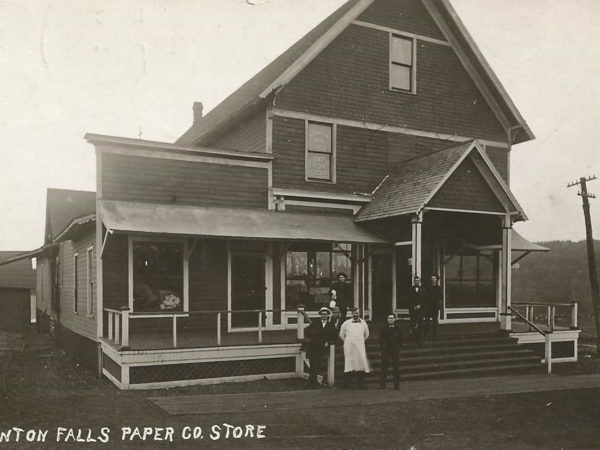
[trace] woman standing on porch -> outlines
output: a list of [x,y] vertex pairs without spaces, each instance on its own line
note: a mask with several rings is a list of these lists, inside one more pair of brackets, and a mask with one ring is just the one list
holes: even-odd
[[344,343],[343,345],[345,361],[343,387],[349,387],[350,381],[349,377],[356,377],[358,386],[361,390],[366,388],[364,381],[366,374],[370,372],[369,364],[366,353],[365,341],[369,336],[369,329],[367,324],[364,320],[360,318],[360,310],[357,308],[353,310],[352,318],[343,323],[340,332],[340,337]]

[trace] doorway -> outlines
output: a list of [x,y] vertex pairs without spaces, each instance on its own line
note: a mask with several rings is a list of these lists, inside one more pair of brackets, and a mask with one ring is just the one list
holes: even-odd
[[372,257],[372,321],[382,321],[388,314],[392,312],[393,280],[393,267],[391,254],[374,254]]
[[231,315],[231,328],[258,328],[258,312],[235,312],[237,311],[258,310],[265,309],[265,293],[266,289],[265,280],[265,255],[254,253],[231,253],[231,309],[233,312]]

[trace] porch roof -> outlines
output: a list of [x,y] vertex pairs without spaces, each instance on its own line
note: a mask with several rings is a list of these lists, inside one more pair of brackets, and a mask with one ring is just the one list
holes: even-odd
[[[512,243],[511,250],[515,252],[530,252],[549,251],[549,248],[544,247],[528,240],[518,233],[516,230],[512,229],[511,232],[512,237],[511,238]],[[479,246],[478,249],[501,249],[502,245],[490,245],[488,246]]]
[[363,243],[387,243],[387,241],[369,232],[353,222],[352,217],[329,215],[290,213],[251,209],[210,207],[170,204],[156,204],[102,200],[101,205],[102,220],[108,230],[117,232],[183,235],[190,236],[206,236],[222,238],[329,241]]
[[496,196],[501,195],[505,198],[510,211],[526,221],[526,215],[511,192],[479,145],[477,141],[469,141],[456,146],[417,157],[403,162],[401,167],[386,176],[372,194],[372,201],[361,208],[355,219],[358,223],[372,220],[418,213],[425,209],[434,196],[465,159],[472,153],[478,154],[482,161],[483,167],[489,171],[491,179],[490,183],[496,187]]

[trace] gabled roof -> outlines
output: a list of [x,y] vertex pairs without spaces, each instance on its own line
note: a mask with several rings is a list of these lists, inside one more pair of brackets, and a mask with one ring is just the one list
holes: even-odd
[[46,244],[51,242],[75,219],[95,213],[96,192],[59,189],[49,188],[47,192],[45,242]]
[[349,0],[273,61],[214,108],[196,124],[186,131],[175,143],[179,144],[188,145],[196,143],[201,138],[232,119],[241,116],[244,112],[261,103],[264,99],[264,91],[300,59],[309,52],[325,37],[328,43],[342,31],[346,26],[341,27],[336,35],[326,34],[341,21],[348,24],[371,4],[374,0]]
[[398,170],[390,174],[382,181],[373,194],[371,203],[364,206],[356,216],[355,221],[359,222],[417,213],[422,211],[451,175],[471,152],[475,152],[479,154],[500,188],[511,202],[511,206],[522,218],[526,217],[523,211],[507,186],[495,170],[492,164],[476,141],[470,141],[451,148],[445,149],[405,161]]
[[[365,10],[376,0],[349,0],[297,42],[214,108],[204,117],[190,127],[176,142],[177,144],[192,145],[209,135],[231,126],[246,117],[262,104],[271,93],[288,83]],[[515,143],[535,139],[533,134],[456,13],[448,0],[421,0],[439,27],[451,42],[463,64],[469,72],[505,128],[513,130]]]
[[[35,271],[32,267],[31,262],[27,259],[18,259],[11,263],[4,265],[0,264],[0,288],[18,288],[35,289],[36,281]],[[0,251],[0,263],[11,260],[23,254],[21,251]]]

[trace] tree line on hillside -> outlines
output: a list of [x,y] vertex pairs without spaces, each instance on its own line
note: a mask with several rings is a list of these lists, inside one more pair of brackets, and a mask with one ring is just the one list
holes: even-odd
[[[586,240],[576,242],[568,241],[557,241],[539,242],[538,244],[551,249],[547,252],[533,252],[520,261],[517,268],[513,268],[512,277],[512,297],[514,302],[546,302],[557,303],[578,301],[580,314],[592,314],[592,303],[588,269]],[[594,244],[595,248],[596,262],[600,262],[600,241],[596,240]]]

